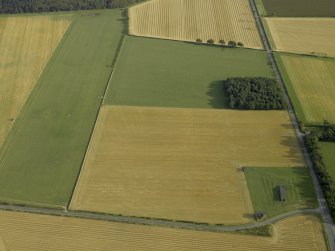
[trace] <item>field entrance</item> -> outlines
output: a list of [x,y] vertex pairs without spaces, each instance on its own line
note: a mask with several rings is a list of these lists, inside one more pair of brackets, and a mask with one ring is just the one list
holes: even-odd
[[244,165],[263,166],[274,165],[284,167],[303,165],[303,161],[299,146],[286,111],[248,111],[136,107],[106,106],[102,109],[97,125],[70,208],[74,210],[83,210],[126,215],[212,223],[236,224],[245,223],[251,220],[250,215],[253,211],[244,175],[241,169]]

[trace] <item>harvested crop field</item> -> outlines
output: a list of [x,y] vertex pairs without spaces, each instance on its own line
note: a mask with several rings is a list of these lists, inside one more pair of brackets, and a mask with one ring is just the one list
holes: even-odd
[[129,8],[129,28],[130,34],[135,35],[196,42],[194,41],[199,38],[205,42],[209,39],[214,39],[214,43],[218,43],[221,38],[227,42],[231,40],[244,43],[245,47],[256,48],[262,48],[262,44],[251,8],[248,0],[153,0],[142,4]]
[[104,102],[108,104],[130,106],[128,105],[141,106],[168,107],[195,108],[222,108],[226,106],[224,94],[222,90],[222,81],[227,78],[236,76],[245,77],[256,77],[260,76],[269,77],[273,77],[273,72],[271,68],[268,64],[267,56],[264,51],[235,48],[235,49],[195,45],[182,42],[174,42],[165,40],[127,36],[125,39],[115,71],[113,74],[112,83],[109,88]]
[[0,98],[1,102],[0,111],[0,146],[2,145],[16,118],[21,108],[24,104],[48,61],[71,22],[71,15],[40,15],[35,16],[26,16],[0,17]]
[[0,201],[4,202],[34,205],[64,206],[69,203],[96,119],[101,103],[101,97],[104,93],[112,70],[110,66],[113,61],[123,31],[123,22],[120,10],[94,10],[101,15],[78,15],[75,22],[50,61],[47,65],[36,86],[9,135],[0,153]]
[[310,54],[335,57],[335,18],[265,18],[266,22],[270,30],[272,38],[274,42],[276,50],[288,52]]
[[7,250],[24,251],[52,251],[56,250],[69,251],[77,250],[86,251],[110,251],[112,246],[115,250],[202,250],[245,251],[255,250],[294,251],[323,251],[327,250],[322,228],[319,219],[314,216],[296,216],[276,223],[273,228],[274,237],[264,237],[225,233],[206,232],[148,226],[73,218],[68,218],[43,215],[0,211],[0,235]]
[[335,60],[331,59],[326,59],[304,56],[300,56],[284,54],[278,54],[276,57],[278,62],[288,91],[299,119],[307,123],[314,123],[321,124],[325,119],[335,124],[335,115],[334,111],[335,107]]
[[271,16],[286,17],[335,17],[335,1],[331,0],[261,0],[266,10],[267,15]]
[[304,164],[299,146],[286,111],[249,111],[194,109],[104,106],[100,114],[97,124],[70,207],[75,210],[93,211],[117,214],[201,222],[233,224],[243,223],[252,220],[244,215],[253,212],[249,194],[241,167],[245,165],[289,167]]

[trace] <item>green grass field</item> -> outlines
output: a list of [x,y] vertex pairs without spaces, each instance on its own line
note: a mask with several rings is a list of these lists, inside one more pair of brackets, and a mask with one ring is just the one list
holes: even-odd
[[322,124],[324,120],[334,123],[335,121],[335,115],[334,111],[335,105],[335,83],[333,82],[335,75],[335,60],[331,59],[316,58],[309,56],[302,56],[280,53],[275,53],[275,57],[281,72],[284,81],[294,107],[296,113],[299,119],[309,126]]
[[68,204],[80,169],[101,102],[101,97],[105,90],[111,71],[111,67],[124,27],[120,10],[96,11],[78,13],[77,19],[73,24],[46,67],[37,85],[17,121],[15,127],[1,152],[0,173],[0,201],[32,204],[36,203],[61,206]]
[[[248,186],[255,212],[256,211],[264,211],[267,217],[269,217],[293,210],[304,208],[313,208],[318,206],[312,181],[307,168],[255,168],[249,167],[245,173]],[[279,195],[277,188],[278,185],[285,185],[287,188],[287,202],[280,202]]]
[[321,142],[321,149],[323,156],[324,161],[329,173],[333,179],[334,181],[335,179],[335,143],[331,142]]
[[[271,16],[286,17],[335,17],[335,1],[331,0],[263,0],[263,5],[266,11],[267,15]],[[259,12],[262,14],[265,12]]]
[[228,77],[259,76],[272,77],[272,69],[267,63],[266,53],[262,51],[243,49],[234,49],[197,45],[189,43],[127,36],[125,40],[117,66],[112,79],[112,84],[108,90],[106,104],[125,105],[167,107],[198,108],[220,108],[225,107],[224,96],[222,89],[222,81]]

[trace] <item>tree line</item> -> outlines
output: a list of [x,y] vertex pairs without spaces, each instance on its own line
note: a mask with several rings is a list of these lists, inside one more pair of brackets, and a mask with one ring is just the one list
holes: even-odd
[[143,0],[0,0],[0,13],[5,14],[27,13],[44,12],[68,11],[83,10],[97,9],[114,8],[122,8],[134,3],[139,2]]
[[260,110],[279,110],[286,109],[286,105],[284,99],[282,91],[279,86],[276,80],[270,78],[260,77],[248,77],[244,78],[238,77],[233,78],[229,78],[223,81],[223,90],[230,108],[235,109]]
[[313,130],[307,133],[305,137],[305,143],[310,156],[313,163],[314,169],[317,175],[328,205],[333,219],[335,219],[335,186],[334,181],[327,169],[324,162],[322,153],[320,147],[320,141],[328,141],[335,142],[335,125],[332,125],[326,121],[325,121],[322,127],[318,130]]

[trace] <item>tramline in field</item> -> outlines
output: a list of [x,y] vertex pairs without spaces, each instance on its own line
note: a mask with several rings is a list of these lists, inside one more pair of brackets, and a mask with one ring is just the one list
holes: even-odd
[[130,34],[134,35],[195,42],[198,38],[205,42],[209,39],[213,39],[218,45],[220,39],[224,39],[226,43],[230,40],[237,42],[241,42],[247,47],[261,49],[262,45],[255,21],[248,0],[154,0],[129,8],[129,28]]
[[10,17],[0,17],[0,98],[1,102],[0,109],[0,148],[6,137],[17,117],[21,109],[35,85],[46,64],[72,21],[70,14],[59,14],[55,15],[20,16]]
[[322,124],[324,120],[334,123],[335,121],[335,115],[334,111],[335,107],[335,60],[303,56],[284,54],[277,54],[276,57],[280,67],[290,96],[295,108],[295,111],[299,119],[305,123]]
[[246,165],[267,167],[272,166],[278,167],[304,166],[304,161],[286,111],[243,111],[208,109],[182,109],[141,107],[103,106],[98,122],[70,207],[75,210],[92,211],[133,216],[149,217],[212,223],[237,224],[248,222],[253,219],[244,216],[253,212],[249,194],[241,167]]
[[292,217],[273,224],[273,237],[250,236],[242,234],[207,232],[131,224],[74,218],[67,218],[54,216],[0,211],[0,239],[7,250],[24,251],[52,251],[56,250],[69,251],[77,250],[84,251],[92,251],[111,250],[111,246],[116,250],[144,250],[148,251],[167,250],[197,250],[248,251],[252,250],[263,251],[273,250],[278,251],[326,251],[327,247],[319,218],[310,215]]
[[324,56],[335,57],[335,18],[265,18],[266,24],[268,25],[274,44],[274,49],[279,51],[309,54]]

